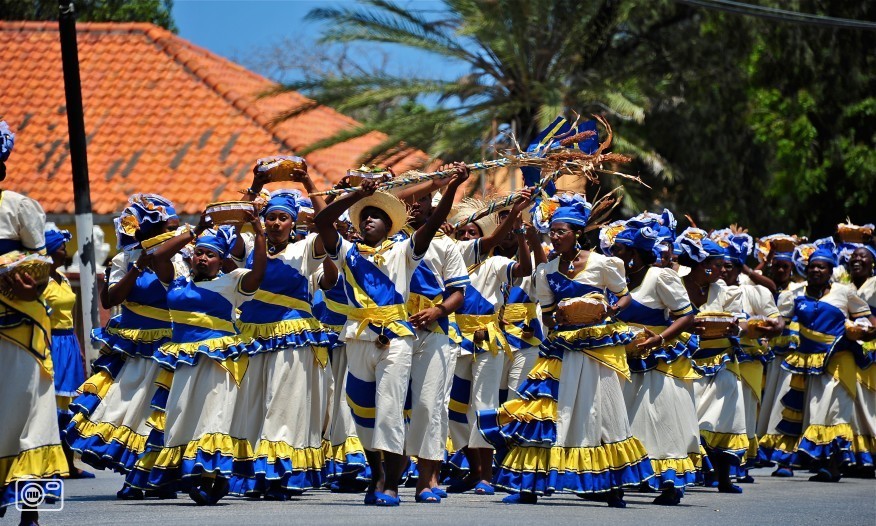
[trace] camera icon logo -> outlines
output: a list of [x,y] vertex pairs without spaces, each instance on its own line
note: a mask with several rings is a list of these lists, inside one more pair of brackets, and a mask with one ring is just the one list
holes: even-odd
[[20,511],[25,510],[52,511],[59,511],[63,509],[64,501],[64,486],[62,480],[54,479],[27,479],[27,480],[15,480],[15,489],[16,493],[19,497],[16,501],[16,509]]

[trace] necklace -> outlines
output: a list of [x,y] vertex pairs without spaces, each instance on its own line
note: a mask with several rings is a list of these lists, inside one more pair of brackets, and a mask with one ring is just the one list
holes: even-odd
[[580,254],[581,250],[577,250],[574,256],[569,260],[567,260],[561,253],[560,257],[560,261],[567,261],[568,263],[567,271],[572,273],[575,269],[574,268],[574,263],[577,259]]

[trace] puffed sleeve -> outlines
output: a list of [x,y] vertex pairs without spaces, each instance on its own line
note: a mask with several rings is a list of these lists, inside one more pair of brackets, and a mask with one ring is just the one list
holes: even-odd
[[625,276],[624,264],[619,258],[611,257],[606,257],[602,266],[602,277],[603,281],[602,286],[607,289],[619,298],[628,294],[627,284]]
[[415,247],[415,237],[418,233],[414,232],[408,239],[401,241],[397,241],[395,246],[404,246],[405,254],[408,269],[412,270],[416,268],[425,256],[425,255],[428,250],[428,244],[427,246],[427,250],[421,254],[416,254]]
[[111,262],[111,268],[108,285],[111,287],[120,281],[128,271],[128,260],[126,252],[120,252],[114,256]]
[[778,307],[772,295],[769,290],[762,286],[756,285],[751,285],[755,292],[755,295],[757,299],[757,311],[756,315],[760,315],[769,318],[776,318],[780,315]]
[[744,312],[743,293],[741,287],[736,286],[732,287],[727,286],[723,286],[721,292],[722,296],[722,311],[735,314],[738,316],[744,317]]
[[453,287],[463,288],[470,284],[470,278],[461,253],[457,244],[453,242],[446,243],[447,248],[444,254],[443,276],[442,277],[445,289]]
[[318,240],[318,234],[312,233],[306,236],[303,240],[296,242],[293,246],[298,245],[303,252],[303,268],[299,269],[304,276],[309,276],[314,273],[322,270],[322,264],[326,256],[325,252],[322,256],[316,256],[315,251]]
[[242,281],[244,276],[251,271],[248,269],[236,269],[228,274],[229,278],[229,284],[225,294],[234,306],[236,308],[248,301],[255,295],[255,291],[250,293],[247,292],[242,289]]
[[239,268],[244,268],[248,257],[252,252],[254,248],[255,240],[254,232],[250,231],[242,231],[240,234],[240,238],[244,244],[244,252],[243,257],[239,259],[231,255],[230,258],[237,266]]
[[548,281],[548,268],[556,265],[549,262],[539,265],[534,274],[534,284],[536,297],[541,306],[543,313],[547,314],[554,311],[555,307],[555,300],[553,291],[550,289]]
[[672,315],[676,317],[682,317],[692,312],[692,306],[686,289],[681,279],[676,272],[669,269],[659,269],[659,273],[655,284],[656,294],[665,307],[669,309]]
[[488,263],[491,267],[495,269],[498,280],[502,285],[511,284],[513,281],[513,272],[516,262],[509,258],[502,256],[493,256],[489,258]]
[[25,197],[20,200],[17,213],[19,220],[19,237],[24,248],[30,251],[38,251],[45,249],[45,232],[46,216],[40,204],[36,200]]
[[852,319],[871,316],[871,312],[868,304],[862,298],[857,295],[855,290],[851,287],[847,287],[848,291],[848,300],[847,298],[848,306],[849,318]]
[[777,304],[778,310],[781,315],[788,320],[792,319],[794,316],[796,294],[790,290],[781,291]]

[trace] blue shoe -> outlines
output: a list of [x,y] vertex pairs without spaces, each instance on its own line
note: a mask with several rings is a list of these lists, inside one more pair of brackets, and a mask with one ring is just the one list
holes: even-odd
[[447,498],[448,496],[447,492],[442,489],[438,487],[433,487],[435,488],[431,488],[431,492],[435,495],[443,499],[443,498]]
[[473,489],[481,482],[477,481],[467,481],[464,479],[447,486],[446,493],[464,493]]
[[754,478],[750,475],[747,474],[743,477],[738,477],[736,481],[737,483],[750,484],[754,483]]
[[509,495],[503,498],[502,502],[506,504],[537,504],[537,495],[530,493],[517,493],[515,494]]
[[726,486],[718,486],[718,490],[720,493],[741,494],[743,493],[743,489],[738,486],[733,484],[730,484]]
[[377,501],[376,492],[374,491],[366,491],[366,493],[364,499],[364,504],[367,505],[376,505]]
[[480,495],[491,496],[495,494],[495,491],[492,485],[483,482],[479,482],[475,485],[474,490],[475,494]]
[[778,467],[771,475],[771,476],[784,478],[793,477],[793,470],[787,467]]
[[210,504],[210,496],[207,492],[203,490],[198,487],[194,487],[190,489],[189,494],[190,498],[199,506],[205,506]]
[[422,492],[415,495],[415,501],[418,503],[440,503],[442,498],[430,491],[427,490]]
[[400,505],[401,499],[398,497],[394,497],[389,495],[382,492],[375,492],[374,495],[376,499],[375,505],[383,507],[396,507]]
[[132,486],[125,485],[122,489],[117,492],[117,499],[122,500],[144,500],[145,496],[142,490],[131,487]]

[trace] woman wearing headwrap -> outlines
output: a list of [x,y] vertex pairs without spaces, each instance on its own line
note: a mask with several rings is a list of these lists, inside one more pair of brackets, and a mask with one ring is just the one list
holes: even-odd
[[[165,242],[154,255],[154,267],[159,280],[167,287],[167,300],[172,322],[172,340],[159,348],[154,357],[174,374],[166,400],[165,446],[157,454],[149,475],[149,485],[160,487],[173,483],[189,487],[189,495],[198,505],[212,505],[228,493],[230,476],[245,478],[254,476],[254,449],[265,413],[252,410],[257,401],[247,397],[256,391],[247,384],[264,382],[257,374],[247,375],[249,353],[260,344],[241,337],[235,324],[236,310],[255,295],[264,277],[267,257],[265,235],[259,218],[254,215],[247,219],[255,233],[252,268],[223,273],[221,269],[232,248],[236,238],[232,228],[224,226],[208,230],[204,215],[195,230],[189,229]],[[172,262],[173,256],[193,239],[195,243],[191,275],[176,277]]]
[[[160,445],[160,430],[153,429],[153,384],[157,381],[167,382],[167,376],[152,358],[159,346],[169,340],[171,330],[165,290],[151,267],[151,256],[141,248],[140,243],[166,236],[169,202],[159,196],[137,193],[129,199],[129,204],[115,222],[120,251],[112,260],[107,287],[105,308],[120,306],[121,313],[103,327],[92,331],[92,340],[101,345],[101,355],[93,364],[93,374],[79,388],[79,395],[70,403],[74,415],[67,429],[65,439],[72,449],[80,453],[84,462],[98,469],[111,469],[127,475],[125,485],[116,495],[120,499],[135,500],[144,499],[145,484],[137,484],[134,467],[147,451],[149,445]],[[168,491],[156,494],[163,498],[175,498],[175,492]]]
[[[700,345],[693,355],[694,368],[704,377],[694,382],[701,439],[710,460],[715,469],[719,492],[742,493],[741,489],[731,483],[731,467],[741,465],[749,448],[741,381],[735,354],[740,348],[738,338],[741,328],[735,322],[723,337],[712,339],[700,338]],[[677,239],[683,253],[679,257],[679,263],[692,269],[682,280],[695,312],[727,313],[736,317],[738,321],[744,317],[741,290],[725,286],[720,280],[725,250],[709,239],[705,231],[689,227]],[[696,320],[693,331],[702,336],[702,323]]]
[[[631,304],[621,260],[585,250],[584,231],[592,207],[581,197],[571,204],[557,208],[550,220],[550,236],[558,256],[537,269],[535,279],[536,294],[543,310],[543,320],[549,332],[541,347],[541,355],[519,390],[521,398],[509,401],[496,409],[478,413],[478,425],[485,438],[495,447],[498,466],[495,485],[514,493],[502,500],[507,503],[536,503],[538,496],[551,494],[555,491],[570,491],[582,497],[599,499],[614,507],[626,507],[621,488],[626,485],[637,485],[654,475],[643,444],[632,435],[621,388],[621,377],[630,379],[624,346],[633,339],[629,327],[610,318]],[[609,317],[592,324],[579,325],[566,318],[564,308],[555,314],[561,301],[593,293],[605,295],[610,292],[620,299],[604,313]]]
[[725,248],[725,260],[722,267],[721,277],[729,287],[737,287],[741,290],[744,313],[748,319],[754,318],[758,321],[756,330],[750,324],[748,334],[740,340],[741,348],[735,354],[743,389],[742,393],[745,410],[746,427],[749,443],[744,469],[740,470],[736,481],[743,483],[753,483],[753,478],[747,473],[747,469],[753,466],[758,456],[758,439],[757,434],[758,408],[763,389],[764,365],[772,360],[768,339],[782,334],[784,323],[771,292],[766,287],[749,282],[742,285],[740,278],[746,265],[746,259],[751,252],[754,244],[753,239],[747,234],[731,228],[711,233],[713,239]]
[[624,261],[631,299],[629,306],[618,314],[618,318],[633,327],[638,327],[645,331],[647,338],[628,351],[627,359],[632,373],[630,382],[624,384],[624,396],[632,432],[645,446],[655,475],[647,481],[651,491],[663,490],[653,503],[676,506],[684,495],[684,488],[695,483],[696,469],[694,459],[700,456],[698,422],[692,381],[701,376],[692,369],[690,354],[697,349],[698,338],[687,333],[693,325],[694,317],[689,298],[680,277],[673,270],[655,267],[660,239],[657,222],[636,223],[630,220],[624,230],[614,237],[610,253]]
[[[525,208],[529,206],[530,190],[523,190],[524,199],[514,205],[504,221],[498,224],[497,215],[490,215],[461,227],[457,233],[458,246],[469,272],[471,283],[466,286],[463,305],[456,311],[455,316],[461,338],[460,353],[455,366],[450,405],[450,438],[454,449],[462,450],[471,470],[464,479],[447,487],[448,493],[460,493],[472,490],[478,495],[493,495],[493,447],[477,432],[476,412],[498,406],[501,380],[506,358],[512,351],[500,328],[500,313],[505,301],[503,292],[515,279],[530,276],[533,270],[527,243],[521,233],[516,234],[518,244],[516,260],[493,254],[493,249],[509,234]],[[477,200],[464,200],[457,210],[456,220],[468,216],[485,204]]]
[[[263,493],[267,500],[288,500],[290,493],[321,487],[323,483],[324,456],[322,442],[331,379],[327,370],[329,338],[310,309],[314,290],[331,288],[337,281],[337,268],[326,257],[319,237],[312,233],[299,242],[292,242],[293,227],[298,216],[300,193],[281,189],[272,193],[262,212],[266,231],[268,256],[264,279],[254,297],[241,306],[238,323],[243,340],[255,340],[258,344],[250,354],[248,374],[262,375],[262,382],[247,384],[254,392],[244,394],[258,412],[264,407],[263,420],[255,445],[255,477],[233,485],[232,491],[241,494]],[[235,246],[231,255],[245,261],[245,268],[252,269],[255,261],[253,238],[246,233],[244,243]],[[322,199],[317,199],[317,209],[322,209]]]
[[[872,340],[852,345],[858,367],[857,393],[855,399],[855,412],[852,422],[854,437],[852,448],[855,458],[855,466],[859,475],[868,474],[872,477],[876,452],[876,368],[873,364],[876,359],[876,344]],[[872,312],[876,312],[876,264],[876,249],[871,245],[861,245],[852,252],[848,265],[850,279],[858,294],[869,306]]]
[[[58,269],[66,264],[66,243],[72,237],[69,231],[56,229],[53,224],[46,232],[46,252],[52,260],[52,268],[49,281],[43,294],[44,299],[51,310],[52,348],[51,352],[54,369],[54,380],[58,410],[58,418],[59,428],[63,436],[72,416],[69,406],[78,388],[85,380],[85,370],[84,357],[74,330],[74,318],[73,313],[77,297],[68,279]],[[74,467],[72,450],[64,443],[64,452],[71,470],[70,478],[94,478],[93,474]]]
[[854,436],[851,424],[854,417],[857,369],[853,353],[843,344],[846,321],[866,317],[873,326],[876,322],[866,302],[857,295],[853,286],[831,282],[833,270],[837,263],[835,254],[829,249],[802,245],[795,250],[795,264],[807,277],[806,285],[795,291],[786,291],[779,299],[779,310],[787,320],[794,320],[799,326],[799,336],[783,359],[782,366],[793,374],[789,392],[780,400],[785,409],[781,414],[783,421],[775,426],[782,436],[772,437],[775,448],[789,452],[792,466],[808,459],[820,470],[809,480],[823,482],[839,481],[841,465],[854,462],[852,447]]
[[[20,493],[19,481],[68,476],[68,469],[59,435],[52,364],[49,313],[41,295],[43,288],[28,274],[18,274],[13,277],[6,275],[1,279],[4,291],[0,296],[0,367],[4,375],[0,385],[0,454],[0,518],[5,514],[8,506],[21,506],[21,525],[37,525],[38,512],[28,507],[28,500]],[[15,192],[0,189],[0,255],[15,251],[40,252],[45,248],[45,215],[40,205],[35,201]],[[4,121],[0,121],[0,182],[6,177],[5,163],[13,147],[14,136]],[[60,498],[60,485],[43,485],[45,495]]]

